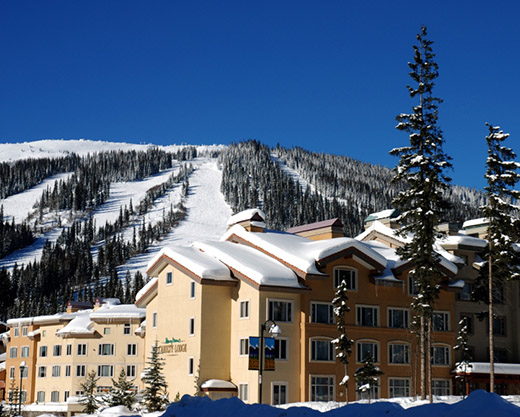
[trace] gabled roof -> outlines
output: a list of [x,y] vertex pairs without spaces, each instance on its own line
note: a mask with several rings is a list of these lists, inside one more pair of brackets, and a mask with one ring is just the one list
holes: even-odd
[[222,239],[238,242],[255,248],[289,267],[302,277],[309,275],[324,275],[316,268],[319,264],[323,265],[341,256],[355,255],[370,268],[381,271],[386,268],[386,259],[363,243],[351,238],[338,238],[316,241],[300,236],[288,233],[266,230],[262,233],[248,232],[238,224],[229,229]]
[[287,233],[297,234],[300,233],[319,229],[327,227],[334,227],[343,228],[343,224],[339,218],[331,219],[313,223],[297,226],[287,229]]
[[261,222],[265,223],[266,218],[265,213],[261,210],[257,208],[253,208],[239,212],[229,218],[227,225],[230,226],[246,221],[252,221]]

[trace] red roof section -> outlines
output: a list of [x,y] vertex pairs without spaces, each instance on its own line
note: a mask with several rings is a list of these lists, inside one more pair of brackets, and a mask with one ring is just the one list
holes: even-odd
[[308,224],[294,227],[287,229],[287,232],[295,234],[303,232],[308,231],[319,229],[327,227],[338,227],[343,228],[343,225],[339,218],[331,219],[313,223]]

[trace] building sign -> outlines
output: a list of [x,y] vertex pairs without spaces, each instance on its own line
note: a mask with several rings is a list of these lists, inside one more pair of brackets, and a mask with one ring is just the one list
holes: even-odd
[[187,353],[187,343],[186,343],[180,339],[178,339],[171,337],[173,338],[165,338],[165,344],[159,347],[159,352],[163,354],[168,353]]
[[[260,364],[260,337],[249,337],[249,361],[248,370],[259,370]],[[266,337],[268,338],[264,338],[264,371],[275,371],[275,342],[274,338]]]

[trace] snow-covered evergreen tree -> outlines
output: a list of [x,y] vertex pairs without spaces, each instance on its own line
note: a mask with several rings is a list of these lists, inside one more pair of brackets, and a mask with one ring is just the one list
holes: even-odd
[[[420,319],[420,341],[419,345],[421,362],[421,399],[426,397],[426,358],[429,352],[428,344],[433,301],[438,297],[440,286],[439,256],[434,249],[434,243],[437,237],[436,227],[441,221],[449,205],[444,196],[451,180],[443,172],[451,167],[450,158],[443,150],[444,139],[441,130],[437,125],[439,104],[443,101],[433,95],[434,80],[438,77],[438,68],[432,48],[432,41],[427,39],[427,29],[423,26],[417,37],[418,44],[414,46],[414,61],[408,64],[411,70],[410,75],[415,85],[407,87],[412,99],[417,100],[411,114],[401,114],[396,117],[398,123],[396,128],[409,134],[409,146],[392,149],[391,155],[400,157],[398,165],[394,170],[395,174],[393,182],[404,183],[405,187],[392,202],[401,212],[399,219],[403,227],[397,232],[404,236],[408,235],[412,238],[396,251],[404,259],[411,259],[415,268],[409,273],[415,282],[418,293],[414,298],[412,305],[414,312]],[[428,390],[431,394],[431,383]]]
[[159,347],[157,341],[156,341],[152,348],[150,356],[147,362],[147,368],[145,368],[143,380],[145,385],[143,396],[146,409],[150,412],[164,410],[169,403],[167,389],[167,384],[164,376],[162,372],[164,365],[164,360],[159,357]]
[[84,393],[80,399],[80,403],[84,406],[83,411],[86,414],[94,414],[99,406],[99,399],[96,394],[99,377],[96,377],[96,372],[91,370],[87,375],[84,381],[80,385],[81,389]]
[[509,135],[500,130],[500,127],[487,124],[490,132],[486,138],[488,146],[487,168],[485,176],[487,183],[485,190],[488,198],[487,205],[483,208],[484,216],[489,220],[488,231],[488,247],[485,255],[486,263],[481,269],[480,280],[488,283],[488,304],[490,368],[490,391],[494,393],[494,365],[493,310],[494,287],[498,285],[502,286],[505,281],[520,278],[519,265],[519,255],[513,244],[518,242],[518,210],[517,201],[520,197],[520,192],[514,188],[520,178],[518,171],[520,164],[515,161],[516,155],[511,148],[502,145]]
[[467,392],[467,379],[465,374],[471,370],[469,369],[473,366],[470,363],[472,359],[469,348],[468,343],[468,316],[463,316],[459,322],[459,330],[457,334],[456,343],[453,349],[460,352],[461,356],[461,360],[456,363],[455,367],[462,372],[463,372],[463,376],[456,376],[456,380],[457,379],[462,381],[462,392],[465,393]]
[[356,381],[359,389],[363,392],[368,392],[368,398],[370,403],[371,396],[371,392],[373,387],[378,385],[378,377],[384,374],[383,373],[380,368],[374,365],[374,359],[371,354],[367,354],[363,361],[364,365],[356,370],[355,375]]
[[117,380],[112,379],[112,383],[113,385],[110,392],[105,400],[109,406],[115,406],[122,405],[126,407],[131,411],[136,401],[135,385],[133,383],[134,379],[128,379],[125,372],[124,368],[122,368],[119,375]]
[[353,340],[348,337],[346,329],[346,321],[345,314],[349,312],[350,309],[347,303],[348,299],[347,294],[347,284],[343,279],[336,291],[335,296],[332,302],[334,307],[334,313],[336,320],[336,324],[339,336],[331,342],[335,345],[336,356],[343,365],[344,365],[345,373],[340,385],[345,387],[346,402],[348,403],[349,400],[348,395],[348,383],[349,379],[348,370],[349,357],[352,351]]

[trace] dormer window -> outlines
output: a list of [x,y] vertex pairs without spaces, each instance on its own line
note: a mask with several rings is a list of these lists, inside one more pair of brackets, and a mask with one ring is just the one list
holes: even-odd
[[357,290],[357,270],[352,268],[334,268],[334,288],[338,288],[343,280],[346,282],[347,288],[349,290]]

